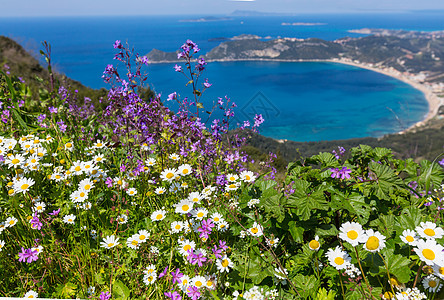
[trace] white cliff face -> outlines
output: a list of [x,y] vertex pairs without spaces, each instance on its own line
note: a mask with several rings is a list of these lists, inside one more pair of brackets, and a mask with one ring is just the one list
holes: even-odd
[[280,51],[276,50],[272,48],[265,48],[267,49],[259,50],[249,50],[241,52],[245,55],[245,56],[253,58],[254,57],[260,57],[275,58],[279,56],[281,54]]

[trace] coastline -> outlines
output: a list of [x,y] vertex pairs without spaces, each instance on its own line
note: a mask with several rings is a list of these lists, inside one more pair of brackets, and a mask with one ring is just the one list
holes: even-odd
[[[344,64],[365,69],[383,74],[404,82],[405,83],[420,91],[423,95],[428,104],[429,108],[428,112],[423,119],[419,121],[407,128],[396,133],[403,134],[415,128],[422,126],[437,115],[440,106],[444,104],[444,98],[439,97],[430,89],[426,86],[403,75],[397,70],[384,67],[382,68],[371,66],[365,63],[353,61],[348,59],[347,60],[341,59],[285,59],[263,58],[246,58],[238,59],[229,58],[225,59],[208,59],[207,62],[240,62],[244,61],[259,62],[324,62]],[[149,62],[152,64],[175,63],[180,62],[180,60],[175,61],[163,61]]]

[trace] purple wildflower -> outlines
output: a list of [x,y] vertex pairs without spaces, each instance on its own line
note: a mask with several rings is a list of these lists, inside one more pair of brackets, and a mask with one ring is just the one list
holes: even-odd
[[169,94],[167,98],[167,102],[168,101],[176,99],[177,95],[177,94],[178,93],[174,92],[170,94]]
[[254,122],[253,128],[254,127],[259,127],[264,121],[264,119],[260,113],[259,115],[255,115]]
[[163,272],[159,274],[158,278],[162,278],[163,277],[167,274],[168,269],[168,265],[167,268],[166,266]]
[[174,292],[165,292],[164,295],[172,300],[181,300],[182,298],[178,292],[176,291],[172,291]]
[[57,114],[58,110],[56,107],[54,107],[50,106],[48,109],[50,113],[52,113]]
[[215,244],[213,250],[212,248],[213,254],[214,254],[216,258],[222,258],[221,252],[222,254],[222,249],[219,249]]
[[53,210],[53,212],[49,213],[49,215],[56,216],[59,214],[61,209],[60,208],[56,210]]
[[175,71],[178,72],[182,72],[182,67],[177,65],[177,63],[174,67]]
[[121,49],[122,48],[121,41],[120,40],[116,40],[113,46],[114,46],[115,49]]
[[205,78],[205,82],[203,84],[205,88],[209,88],[213,85],[209,83],[207,78],[206,80]]
[[111,294],[108,292],[101,292],[100,296],[100,300],[107,300],[111,298]]
[[350,172],[351,174],[352,170],[347,168],[348,167],[342,167],[341,171],[340,169],[341,179],[347,179],[351,177]]
[[444,167],[444,158],[437,163],[443,167]]
[[175,282],[179,283],[182,281],[179,279],[185,275],[182,273],[180,273],[180,269],[178,267],[175,272],[171,272],[172,276],[172,283],[174,284]]
[[201,294],[200,293],[198,290],[198,288],[194,286],[190,287],[188,287],[187,290],[187,295],[191,298],[193,299],[191,300],[195,300],[199,298]]
[[30,263],[37,260],[38,258],[38,251],[36,250],[32,251],[32,249],[24,249],[22,246],[22,252],[19,253],[19,261],[21,262],[25,262]]
[[37,214],[35,214],[31,220],[30,223],[31,223],[31,227],[34,229],[41,230],[41,229],[43,225],[41,221],[39,219]]

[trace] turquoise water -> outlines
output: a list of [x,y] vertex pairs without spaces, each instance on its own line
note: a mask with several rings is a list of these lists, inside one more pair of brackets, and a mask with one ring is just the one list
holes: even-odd
[[[234,123],[252,119],[255,113],[261,113],[266,120],[261,129],[261,134],[278,139],[285,139],[299,141],[314,141],[344,139],[370,136],[377,137],[405,129],[423,118],[428,113],[428,105],[422,93],[406,83],[379,73],[343,64],[322,62],[300,62],[294,63],[284,62],[215,62],[208,65],[205,75],[213,86],[204,93],[202,100],[206,109],[210,108],[217,99],[226,95],[237,104],[237,118]],[[165,64],[149,66],[149,81],[153,89],[158,93],[162,93],[162,99],[166,99],[167,95],[173,92],[179,93],[181,97],[192,97],[191,87],[185,87],[186,79],[182,74],[174,72],[173,65]]]
[[[234,62],[230,63],[210,63],[205,74],[213,85],[203,97],[207,108],[219,97],[228,96],[237,103],[237,122],[252,118],[253,113],[262,113],[266,120],[260,132],[270,137],[300,141],[330,140],[369,136],[378,136],[399,131],[423,119],[429,107],[421,93],[404,83],[378,73],[345,65],[325,63]],[[100,78],[105,66],[116,62],[113,58],[115,51],[112,46],[116,39],[126,41],[142,55],[154,48],[166,51],[175,51],[189,38],[198,43],[204,54],[219,44],[214,38],[224,37],[228,38],[241,34],[254,34],[263,37],[293,37],[302,38],[315,37],[328,40],[334,40],[345,36],[358,37],[363,35],[347,32],[351,29],[364,28],[382,28],[429,31],[443,29],[443,13],[414,12],[397,14],[329,14],[262,17],[235,17],[227,21],[203,23],[186,23],[179,20],[193,18],[188,16],[88,17],[16,18],[0,18],[0,34],[12,37],[27,48],[38,52],[44,39],[52,44],[52,58],[56,70],[93,88],[108,87]],[[162,92],[165,100],[168,94],[174,91],[180,92],[182,96],[191,96],[191,90],[185,87],[186,80],[172,70],[172,65],[152,65],[148,68],[150,85],[158,92]],[[317,22],[327,24],[316,26],[281,26],[282,22]]]

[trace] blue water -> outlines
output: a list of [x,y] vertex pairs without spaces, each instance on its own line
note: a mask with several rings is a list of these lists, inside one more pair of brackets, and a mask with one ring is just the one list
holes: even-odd
[[[317,63],[251,63],[238,62],[234,63],[210,63],[205,75],[214,84],[204,96],[205,100],[211,102],[219,96],[227,95],[237,103],[239,120],[250,118],[253,111],[262,107],[266,120],[261,132],[267,136],[303,141],[342,139],[367,136],[378,136],[403,129],[423,118],[429,108],[422,94],[404,83],[374,72],[337,64]],[[52,44],[52,56],[57,70],[91,87],[107,87],[100,78],[106,64],[115,63],[112,58],[115,52],[111,44],[117,39],[126,41],[142,55],[154,48],[166,51],[176,51],[187,38],[197,41],[204,54],[220,43],[208,40],[220,37],[227,38],[242,34],[254,34],[264,37],[294,37],[303,38],[314,37],[331,40],[346,36],[357,37],[362,35],[346,32],[351,29],[368,28],[383,28],[430,31],[443,29],[443,14],[425,13],[405,13],[401,14],[314,15],[259,17],[232,17],[233,20],[201,23],[179,22],[191,16],[103,17],[23,18],[0,18],[0,34],[14,38],[28,49],[38,52],[41,41],[46,40]],[[173,91],[186,95],[182,78],[167,65],[153,65],[148,68],[150,85],[157,91],[165,95]],[[281,26],[282,22],[291,23],[295,22],[326,23],[326,25],[308,26]]]

